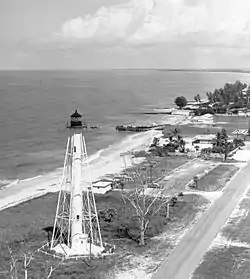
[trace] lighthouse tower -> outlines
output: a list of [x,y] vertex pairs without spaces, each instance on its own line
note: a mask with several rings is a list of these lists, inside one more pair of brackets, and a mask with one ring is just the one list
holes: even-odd
[[82,116],[76,111],[71,116],[70,124],[67,126],[70,130],[70,135],[68,138],[66,151],[62,178],[53,230],[52,237],[50,244],[50,249],[66,258],[79,257],[83,257],[91,255],[97,256],[102,253],[104,249],[102,241],[95,200],[92,189],[92,185],[85,140],[83,133],[83,129],[87,127],[82,122]]

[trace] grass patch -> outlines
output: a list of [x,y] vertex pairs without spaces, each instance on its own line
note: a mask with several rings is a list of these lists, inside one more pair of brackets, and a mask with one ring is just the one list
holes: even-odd
[[226,184],[239,169],[239,168],[233,165],[229,164],[221,164],[212,170],[205,176],[198,181],[198,185],[197,190],[208,191],[217,191],[222,190],[225,186]]
[[242,279],[250,278],[250,255],[247,248],[237,247],[216,247],[205,254],[203,261],[195,271],[191,279],[212,279],[216,278],[227,279],[233,279],[237,278]]
[[[164,207],[159,213],[149,224],[149,228],[146,233],[147,239],[147,246],[143,248],[137,246],[136,240],[139,233],[137,222],[132,218],[133,212],[132,208],[127,204],[123,204],[120,192],[113,192],[103,196],[96,195],[96,200],[98,211],[113,208],[117,210],[117,216],[112,222],[108,223],[101,219],[100,224],[104,241],[116,245],[117,249],[114,255],[98,260],[92,260],[89,267],[84,261],[65,261],[64,264],[53,273],[52,278],[103,278],[107,271],[116,265],[120,268],[129,263],[129,258],[125,254],[134,255],[138,255],[150,249],[155,249],[155,241],[149,239],[153,236],[158,235],[166,230],[174,230],[180,224],[186,224],[192,221],[196,213],[200,203],[200,197],[193,195],[188,195],[180,198],[174,207],[170,207],[170,219],[166,218],[166,210]],[[9,270],[10,256],[7,247],[7,243],[12,250],[14,256],[18,258],[22,256],[26,253],[33,252],[47,242],[47,235],[42,229],[53,224],[55,213],[58,194],[47,194],[46,196],[40,197],[0,212],[0,271]],[[40,253],[35,253],[35,259],[31,262],[28,273],[28,278],[46,278],[46,267],[54,264],[45,262],[54,260]],[[16,263],[20,274],[24,274],[23,265],[23,259]],[[120,229],[125,227],[129,228],[130,236],[123,235]],[[165,240],[163,246],[158,243],[158,248],[165,248],[171,244]],[[156,255],[159,253],[155,250]]]
[[[250,199],[245,197],[240,203],[237,211],[234,216],[229,218],[226,224],[221,231],[221,235],[230,246],[231,241],[231,246],[214,247],[206,253],[202,262],[193,274],[192,279],[203,279],[224,278],[231,279],[240,278],[244,279],[246,278],[250,278],[250,260],[249,247],[247,247],[250,243],[249,228],[250,230],[250,217],[249,213],[250,203]],[[238,247],[238,243],[241,243]]]
[[236,216],[235,218],[229,218],[229,220],[225,227],[222,230],[222,235],[229,240],[242,242],[250,244],[250,237],[249,233],[250,227],[250,216],[249,212],[250,204],[250,199],[243,199],[240,204],[239,206],[239,210],[240,216]]

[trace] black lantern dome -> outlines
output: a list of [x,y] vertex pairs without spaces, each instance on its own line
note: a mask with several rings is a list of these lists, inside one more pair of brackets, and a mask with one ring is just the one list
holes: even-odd
[[79,114],[77,110],[75,110],[75,112],[69,117],[71,117],[70,122],[69,128],[83,128],[87,125],[83,125],[82,120],[82,115]]

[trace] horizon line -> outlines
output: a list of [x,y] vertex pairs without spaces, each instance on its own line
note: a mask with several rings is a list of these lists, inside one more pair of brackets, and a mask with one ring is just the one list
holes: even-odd
[[250,69],[246,69],[228,68],[117,68],[97,69],[99,68],[93,69],[62,69],[58,68],[50,69],[40,69],[36,68],[32,69],[14,69],[16,68],[11,69],[5,68],[7,69],[0,69],[1,72],[5,72],[10,71],[8,72],[15,71],[21,72],[24,71],[53,71],[162,71],[175,72],[173,71],[180,72],[222,72],[243,73],[250,73]]

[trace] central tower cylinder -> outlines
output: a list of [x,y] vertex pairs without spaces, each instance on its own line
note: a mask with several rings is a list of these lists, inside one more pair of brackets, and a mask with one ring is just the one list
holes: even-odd
[[82,167],[81,163],[82,157],[81,159],[82,151],[82,133],[75,131],[71,139],[72,149],[72,177],[71,200],[71,249],[79,253],[86,251],[87,247],[87,241],[88,235],[84,234],[83,231],[82,221],[83,215],[83,206],[82,179]]

